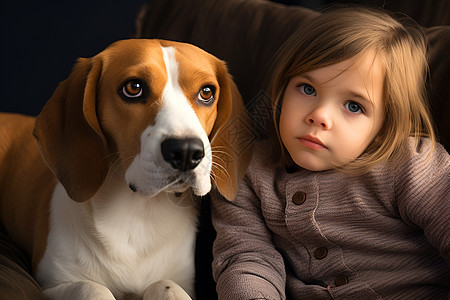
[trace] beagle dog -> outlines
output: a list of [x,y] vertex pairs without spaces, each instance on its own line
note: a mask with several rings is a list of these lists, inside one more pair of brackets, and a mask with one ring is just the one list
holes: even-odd
[[8,234],[30,256],[35,277],[49,299],[187,299],[194,298],[194,253],[198,210],[195,199],[208,193],[213,184],[226,199],[233,199],[250,159],[252,134],[249,119],[239,93],[227,70],[224,62],[192,45],[170,41],[133,39],[116,42],[94,57],[78,61],[69,77],[60,84],[37,118],[11,114],[0,114],[0,219]]

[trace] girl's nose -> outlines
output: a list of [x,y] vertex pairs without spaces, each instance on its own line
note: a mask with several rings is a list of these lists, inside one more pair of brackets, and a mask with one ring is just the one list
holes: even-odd
[[320,106],[315,109],[309,114],[306,117],[306,122],[311,126],[315,126],[320,127],[325,130],[329,130],[332,126],[331,110],[325,106]]

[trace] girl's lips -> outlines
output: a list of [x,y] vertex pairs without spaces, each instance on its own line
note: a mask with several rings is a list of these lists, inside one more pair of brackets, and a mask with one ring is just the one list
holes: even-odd
[[299,140],[302,145],[306,147],[314,150],[318,150],[325,149],[326,147],[320,140],[314,137],[310,136],[303,136],[299,138]]

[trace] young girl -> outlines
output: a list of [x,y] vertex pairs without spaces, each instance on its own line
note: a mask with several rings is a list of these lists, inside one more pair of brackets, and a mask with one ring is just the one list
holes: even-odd
[[[450,158],[446,151],[435,139],[425,100],[424,84],[427,74],[426,47],[421,29],[411,21],[401,23],[384,13],[361,8],[343,8],[324,13],[294,35],[281,50],[271,82],[275,136],[255,147],[253,159],[236,199],[230,202],[215,194],[213,198],[213,222],[217,232],[213,266],[219,299],[447,299],[450,285]],[[274,151],[268,151],[274,145]]]

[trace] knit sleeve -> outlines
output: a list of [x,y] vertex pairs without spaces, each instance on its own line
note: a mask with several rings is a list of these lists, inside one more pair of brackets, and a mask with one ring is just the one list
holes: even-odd
[[216,193],[212,197],[212,218],[217,235],[213,250],[214,255],[213,270],[214,279],[217,283],[217,290],[219,299],[233,300],[248,299],[285,299],[285,286],[286,278],[284,264],[281,254],[274,248],[271,239],[271,234],[265,225],[261,212],[260,203],[249,185],[248,181],[244,178],[237,197],[233,202],[228,201]]
[[450,165],[450,156],[440,144],[437,144],[435,149],[430,156],[431,144],[428,139],[423,139],[417,150],[410,142],[410,160],[406,163],[401,165],[396,176],[396,185],[397,203],[400,215],[406,222],[412,224],[421,228],[428,240],[440,253],[443,258],[450,264]]

